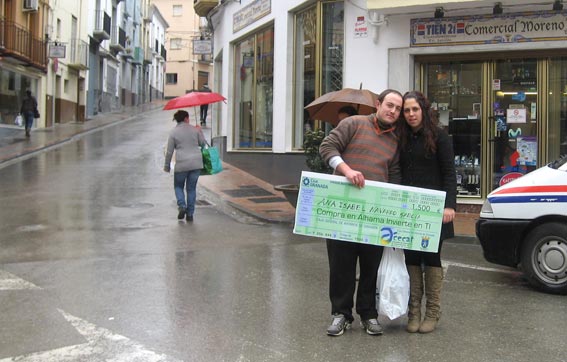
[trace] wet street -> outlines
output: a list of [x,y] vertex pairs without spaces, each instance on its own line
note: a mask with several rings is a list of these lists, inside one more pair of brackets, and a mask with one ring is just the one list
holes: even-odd
[[194,224],[178,221],[171,175],[162,171],[163,152],[172,113],[154,111],[127,122],[108,127],[31,158],[0,167],[0,362],[11,361],[342,361],[429,361],[433,362],[512,361],[566,362],[567,297],[544,294],[530,288],[519,272],[485,262],[476,238],[458,238],[445,244],[442,252],[446,274],[442,296],[442,317],[437,331],[427,335],[405,333],[405,317],[395,321],[379,318],[386,330],[384,336],[374,337],[365,334],[356,319],[353,328],[340,337],[328,337],[324,332],[330,320],[327,255],[324,240],[294,235],[290,224],[269,224],[235,211],[200,186]]

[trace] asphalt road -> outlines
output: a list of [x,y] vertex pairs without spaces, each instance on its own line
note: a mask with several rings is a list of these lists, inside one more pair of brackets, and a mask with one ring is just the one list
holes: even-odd
[[328,337],[324,332],[330,320],[327,256],[323,240],[293,235],[290,225],[262,223],[232,210],[217,198],[201,190],[194,224],[177,221],[171,176],[161,171],[161,153],[172,116],[164,112],[151,112],[138,119],[110,127],[34,157],[0,169],[0,361],[230,361],[529,361],[566,362],[565,329],[567,322],[566,297],[540,293],[530,288],[519,272],[486,263],[476,239],[457,239],[444,245],[443,256],[446,273],[442,295],[443,314],[437,332],[427,335],[405,333],[405,317],[392,321],[380,317],[387,333],[379,337],[366,336],[356,321],[353,328],[340,337]]

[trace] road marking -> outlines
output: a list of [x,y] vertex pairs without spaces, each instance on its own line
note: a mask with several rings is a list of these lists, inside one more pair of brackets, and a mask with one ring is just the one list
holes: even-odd
[[116,334],[109,330],[95,325],[58,309],[65,319],[74,326],[79,333],[87,340],[87,343],[68,346],[47,351],[38,352],[19,356],[0,359],[0,362],[29,362],[52,361],[80,362],[83,361],[110,361],[131,362],[135,361],[154,362],[180,362],[180,360],[148,350],[144,346],[121,335]]
[[445,269],[445,273],[446,272],[449,266],[453,266],[457,267],[470,269],[483,271],[494,272],[510,274],[520,274],[522,273],[516,270],[512,270],[493,268],[483,267],[475,265],[453,262],[444,260],[443,259],[442,264],[448,267]]
[[27,289],[35,290],[40,290],[41,288],[10,273],[0,269],[0,290],[29,290]]

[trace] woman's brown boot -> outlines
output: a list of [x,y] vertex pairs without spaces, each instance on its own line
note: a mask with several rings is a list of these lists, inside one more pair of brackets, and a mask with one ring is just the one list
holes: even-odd
[[421,267],[422,266],[406,265],[410,281],[410,295],[408,313],[408,320],[407,331],[410,333],[414,333],[419,330],[421,322],[421,308],[423,293],[423,275]]
[[425,317],[419,329],[419,333],[429,333],[435,330],[439,319],[441,315],[440,304],[440,297],[443,279],[443,269],[440,267],[425,267],[425,283],[426,305],[426,310]]

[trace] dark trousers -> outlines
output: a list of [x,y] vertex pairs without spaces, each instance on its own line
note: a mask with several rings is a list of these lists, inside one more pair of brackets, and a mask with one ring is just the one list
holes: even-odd
[[327,239],[327,247],[330,271],[330,281],[329,292],[332,308],[332,314],[343,314],[349,321],[353,320],[352,312],[354,295],[356,287],[356,266],[358,260],[360,267],[360,274],[357,292],[356,293],[356,311],[360,316],[362,320],[377,318],[378,314],[376,308],[376,287],[377,271],[382,257],[383,247],[371,245]]
[[201,105],[200,108],[200,119],[201,123],[205,123],[206,121],[207,114],[208,110],[208,105]]

